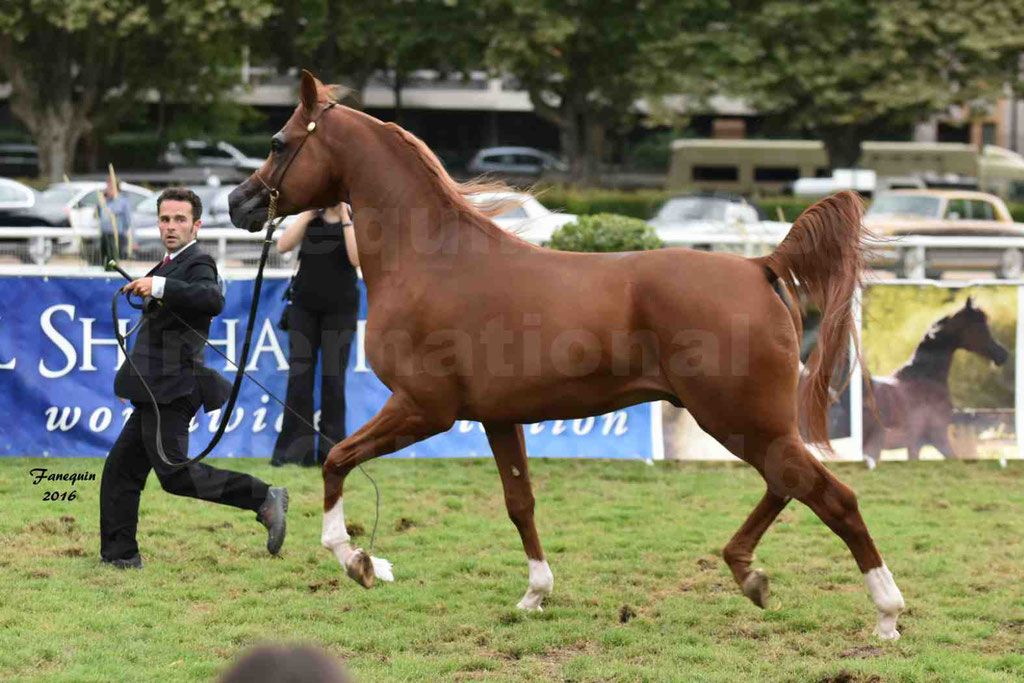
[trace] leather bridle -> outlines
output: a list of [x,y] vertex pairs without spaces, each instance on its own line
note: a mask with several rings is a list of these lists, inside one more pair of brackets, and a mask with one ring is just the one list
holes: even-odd
[[[292,152],[284,165],[280,167],[280,172],[275,171],[277,183],[273,185],[264,180],[257,169],[253,174],[269,193],[270,201],[267,222],[271,222],[275,219],[277,202],[280,196],[279,187],[291,165],[308,139],[313,135],[320,119],[327,111],[336,106],[336,102],[328,102],[315,119],[311,120],[306,127],[306,133]],[[272,175],[271,180],[276,179]]]

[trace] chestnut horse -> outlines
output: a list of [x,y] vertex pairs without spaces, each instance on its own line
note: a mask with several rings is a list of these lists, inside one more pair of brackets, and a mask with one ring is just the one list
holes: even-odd
[[368,588],[389,564],[352,545],[344,523],[342,485],[355,466],[449,429],[457,418],[482,422],[501,478],[508,515],[520,534],[528,562],[528,587],[517,607],[539,610],[554,581],[534,524],[534,501],[521,424],[547,420],[582,418],[661,398],[689,409],[702,428],[761,473],[768,487],[762,499],[724,549],[724,557],[744,595],[763,608],[768,596],[768,575],[751,567],[755,545],[792,497],[808,505],[850,548],[878,611],[877,636],[897,639],[896,620],[905,603],[867,530],[853,493],[811,454],[798,433],[798,351],[802,330],[796,295],[805,295],[824,311],[822,330],[801,397],[813,440],[827,443],[826,418],[829,385],[834,369],[844,363],[854,329],[850,303],[863,266],[862,200],[853,193],[835,194],[805,211],[773,254],[758,258],[675,249],[628,253],[581,254],[539,248],[503,231],[464,197],[477,188],[457,185],[426,146],[408,131],[330,101],[330,89],[303,71],[298,108],[271,141],[271,153],[263,166],[229,196],[233,224],[254,231],[262,229],[274,196],[278,212],[291,213],[346,201],[353,207],[358,251],[367,290],[366,356],[375,373],[393,393],[378,414],[332,449],[323,468],[324,491],[323,546],[333,551],[349,576]]
[[931,444],[946,458],[957,458],[948,438],[948,428],[952,421],[953,409],[948,383],[953,356],[956,349],[965,349],[988,359],[998,366],[1006,362],[1009,352],[994,339],[988,326],[986,312],[974,306],[970,296],[963,307],[951,316],[945,316],[933,324],[917,347],[912,358],[889,377],[871,377],[871,385],[878,411],[877,419],[866,405],[863,412],[864,458],[869,468],[873,469],[879,460],[882,449],[907,448],[909,460],[918,460],[921,447]]

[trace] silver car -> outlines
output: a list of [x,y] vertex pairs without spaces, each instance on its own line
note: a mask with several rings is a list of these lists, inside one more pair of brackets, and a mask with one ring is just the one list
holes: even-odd
[[526,147],[493,147],[479,150],[467,166],[467,170],[472,173],[498,173],[512,175],[539,175],[545,171],[550,170],[563,172],[568,170],[567,165],[556,157],[548,153],[537,149]]

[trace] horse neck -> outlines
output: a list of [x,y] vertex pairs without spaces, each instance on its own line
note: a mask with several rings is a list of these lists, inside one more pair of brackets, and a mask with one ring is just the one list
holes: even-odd
[[449,276],[464,261],[475,259],[492,250],[504,252],[516,247],[517,240],[454,198],[452,193],[454,186],[428,168],[413,148],[399,138],[393,130],[379,125],[365,140],[365,148],[361,150],[348,147],[346,152],[350,159],[360,159],[358,166],[349,172],[346,179],[352,206],[361,269],[367,284],[395,277],[404,280]]
[[948,381],[953,355],[958,346],[956,339],[950,334],[939,331],[935,333],[929,333],[918,345],[911,360],[896,372],[899,377],[910,377],[935,380],[945,383]]

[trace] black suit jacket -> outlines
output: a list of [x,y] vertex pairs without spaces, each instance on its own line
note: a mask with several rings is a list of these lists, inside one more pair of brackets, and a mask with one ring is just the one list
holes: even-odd
[[[162,404],[197,392],[201,402],[208,412],[225,404],[232,385],[224,378],[203,364],[204,341],[172,315],[171,310],[196,331],[208,338],[211,319],[223,310],[224,300],[218,280],[215,261],[208,255],[203,254],[194,243],[163,267],[159,265],[146,274],[166,277],[163,299],[148,308],[131,351],[131,358],[158,402]],[[116,395],[137,403],[151,401],[138,375],[126,361],[116,375],[114,386]]]

